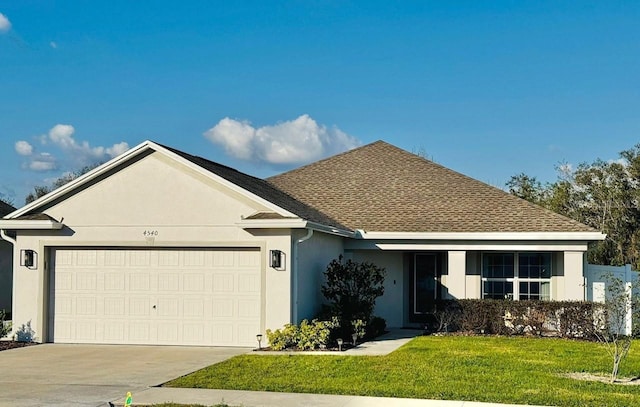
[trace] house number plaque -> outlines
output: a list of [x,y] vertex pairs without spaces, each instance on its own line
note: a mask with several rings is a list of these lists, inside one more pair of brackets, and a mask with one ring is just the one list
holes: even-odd
[[148,237],[154,237],[158,236],[159,232],[156,230],[144,230],[143,232],[143,236]]

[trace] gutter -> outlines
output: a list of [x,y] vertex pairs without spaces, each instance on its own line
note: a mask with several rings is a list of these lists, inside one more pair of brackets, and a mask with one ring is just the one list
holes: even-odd
[[298,300],[299,296],[298,291],[298,283],[299,275],[298,277],[299,260],[298,262],[299,250],[298,245],[308,240],[312,237],[314,233],[314,229],[308,227],[306,235],[299,239],[294,241],[293,248],[293,256],[292,277],[292,310],[291,315],[292,323],[297,324],[298,322]]
[[17,243],[16,239],[12,238],[6,234],[6,230],[4,229],[0,229],[0,239],[1,237],[3,241],[4,240],[10,243],[15,247],[15,246]]
[[368,232],[358,228],[355,233],[355,238],[363,240],[473,240],[496,241],[532,241],[536,240],[543,241],[557,240],[580,241],[596,241],[605,239],[606,235],[599,232],[374,232],[376,231]]

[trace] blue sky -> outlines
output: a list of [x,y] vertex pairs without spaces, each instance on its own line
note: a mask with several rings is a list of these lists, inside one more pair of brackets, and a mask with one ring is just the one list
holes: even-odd
[[511,175],[524,172],[546,182],[555,180],[555,165],[613,159],[640,140],[640,2],[406,1],[182,1],[0,1],[0,194],[20,206],[33,186],[40,185],[87,164],[105,160],[148,139],[217,161],[257,176],[268,176],[346,149],[381,139],[410,151],[421,151],[434,161],[488,183],[502,187]]

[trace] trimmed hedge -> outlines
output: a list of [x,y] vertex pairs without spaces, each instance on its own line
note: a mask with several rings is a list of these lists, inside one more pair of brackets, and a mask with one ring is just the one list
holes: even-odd
[[603,304],[590,302],[576,301],[523,301],[479,299],[464,299],[462,300],[443,300],[436,303],[432,312],[433,320],[431,324],[427,324],[426,329],[435,332],[457,332],[481,334],[513,335],[552,336],[595,340],[595,333],[599,330],[598,316],[602,314]]

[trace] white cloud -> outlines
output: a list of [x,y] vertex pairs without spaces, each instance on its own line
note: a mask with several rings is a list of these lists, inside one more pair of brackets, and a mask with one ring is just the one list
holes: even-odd
[[0,32],[6,32],[10,30],[11,28],[11,23],[7,17],[4,14],[0,13]]
[[106,152],[109,156],[114,157],[118,156],[129,150],[129,144],[125,142],[120,142],[122,143],[114,144],[113,146],[106,149]]
[[53,170],[57,169],[57,161],[55,157],[48,153],[40,153],[33,157],[30,161],[26,166],[29,170],[40,172]]
[[60,167],[72,170],[76,170],[88,165],[106,161],[123,153],[129,149],[129,145],[125,142],[120,142],[108,147],[100,146],[93,147],[86,141],[77,141],[74,137],[75,129],[72,125],[64,124],[58,124],[50,129],[48,133],[34,138],[44,147],[40,148],[57,149],[63,154],[61,159],[48,152],[36,153],[35,147],[26,141],[19,141],[15,143],[15,149],[18,154],[29,158],[28,162],[24,164],[24,168],[34,171],[51,171]]
[[15,143],[15,149],[18,154],[24,156],[28,156],[32,155],[33,151],[33,146],[29,143],[26,141],[19,141]]
[[87,141],[77,142],[74,137],[75,129],[72,125],[61,124],[57,124],[48,133],[48,140],[68,154],[72,156],[80,165],[86,165],[118,156],[129,149],[127,142],[122,142],[109,147],[91,147]]
[[355,138],[348,135],[336,127],[330,128],[319,124],[308,115],[304,114],[294,120],[282,122],[274,125],[255,128],[247,121],[240,121],[228,118],[221,119],[215,126],[204,133],[205,137],[214,143],[224,147],[226,153],[234,157],[244,160],[262,161],[271,164],[296,164],[307,163],[329,155],[349,150],[362,144]]
[[52,41],[49,44],[51,48],[56,49],[58,48],[58,46],[56,42]]

